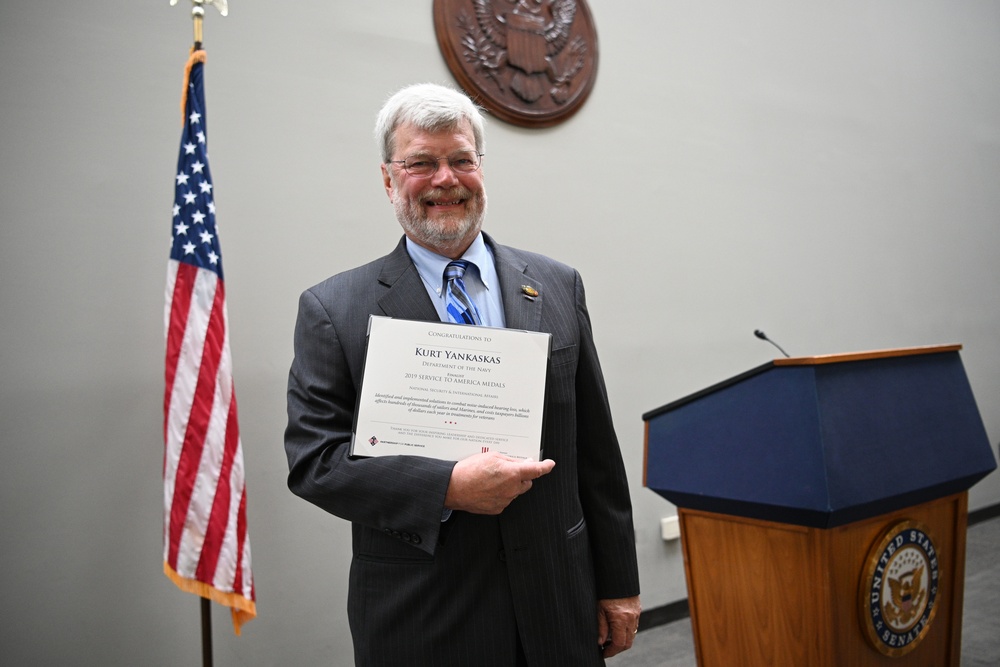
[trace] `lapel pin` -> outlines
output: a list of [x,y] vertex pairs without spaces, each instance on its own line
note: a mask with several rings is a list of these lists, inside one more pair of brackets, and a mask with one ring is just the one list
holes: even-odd
[[539,292],[535,288],[526,285],[522,285],[521,288],[522,293],[530,300],[534,300],[535,298],[539,296]]

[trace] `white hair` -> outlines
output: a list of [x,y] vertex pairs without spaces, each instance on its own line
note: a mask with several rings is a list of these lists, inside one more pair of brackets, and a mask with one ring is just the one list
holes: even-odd
[[379,112],[375,127],[375,137],[383,162],[391,161],[395,148],[395,131],[400,125],[409,124],[420,130],[430,132],[456,129],[465,121],[469,122],[473,132],[476,149],[480,153],[484,152],[485,144],[484,122],[481,110],[468,96],[450,87],[428,83],[409,85],[390,97]]

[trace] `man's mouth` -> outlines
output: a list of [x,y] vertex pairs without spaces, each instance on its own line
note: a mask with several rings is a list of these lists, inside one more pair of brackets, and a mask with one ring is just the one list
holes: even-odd
[[432,192],[423,197],[423,203],[429,207],[446,207],[463,205],[470,197],[469,193],[459,191],[450,193]]

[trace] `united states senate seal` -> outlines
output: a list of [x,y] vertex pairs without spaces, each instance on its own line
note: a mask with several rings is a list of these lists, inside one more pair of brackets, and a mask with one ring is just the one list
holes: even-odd
[[890,657],[898,657],[910,652],[926,637],[937,610],[936,603],[940,585],[938,553],[926,527],[919,522],[907,520],[891,525],[873,546],[866,559],[861,584],[860,597],[860,620],[869,643],[878,651]]
[[596,32],[591,14],[585,0],[434,0],[433,7],[435,30],[440,49],[452,73],[470,96],[496,116],[508,122],[525,127],[542,127],[554,125],[568,118],[580,108],[590,93],[596,78],[598,49]]

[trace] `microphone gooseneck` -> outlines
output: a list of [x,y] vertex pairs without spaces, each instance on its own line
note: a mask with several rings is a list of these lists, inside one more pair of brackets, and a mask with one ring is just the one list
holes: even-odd
[[772,340],[760,329],[754,330],[754,335],[758,338],[762,340],[766,341],[778,349],[787,359],[790,355],[780,346]]

